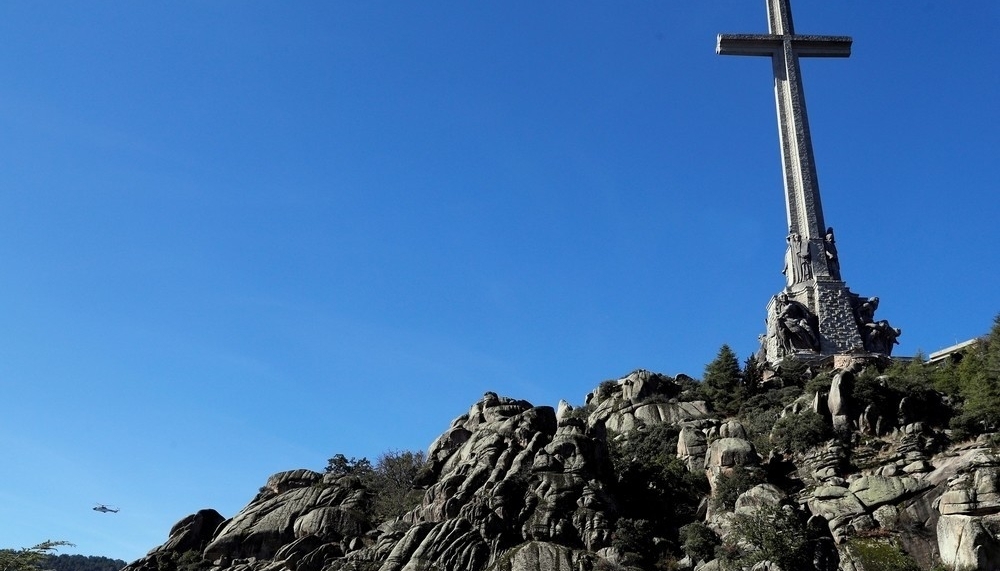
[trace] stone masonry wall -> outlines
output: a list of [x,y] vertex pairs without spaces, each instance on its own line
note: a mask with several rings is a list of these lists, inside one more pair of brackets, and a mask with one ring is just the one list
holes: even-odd
[[846,353],[864,350],[863,344],[858,328],[852,305],[852,294],[842,281],[818,281],[814,284],[816,305],[813,309],[819,319],[819,326],[821,337],[821,352],[825,354]]

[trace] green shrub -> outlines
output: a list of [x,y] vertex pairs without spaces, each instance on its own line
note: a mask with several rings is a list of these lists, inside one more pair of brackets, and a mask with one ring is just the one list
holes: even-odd
[[73,546],[73,544],[65,541],[56,541],[48,540],[31,547],[17,550],[11,549],[0,549],[0,571],[37,571],[47,558],[62,546]]
[[566,412],[563,417],[564,420],[573,420],[573,419],[582,421],[586,423],[590,415],[596,408],[593,404],[587,404],[582,406],[573,408]]
[[619,390],[619,383],[615,380],[606,380],[600,383],[596,392],[599,399],[603,399],[609,397]]
[[751,354],[744,362],[742,374],[742,382],[748,393],[749,394],[755,394],[759,391],[763,381],[764,372],[766,367],[766,363],[759,361],[755,355]]
[[118,571],[127,565],[126,561],[118,559],[113,559],[101,556],[88,556],[77,554],[61,554],[57,555],[49,555],[39,566],[47,571]]
[[696,521],[680,528],[679,536],[683,552],[694,562],[711,560],[714,556],[715,550],[720,543],[720,538],[713,530],[703,523]]
[[712,504],[714,508],[729,511],[734,510],[736,501],[741,494],[759,484],[765,483],[766,479],[760,471],[747,469],[741,466],[736,466],[731,472],[722,474],[715,483],[715,487],[712,499]]
[[930,367],[926,375],[932,387],[945,393],[955,402],[958,408],[950,422],[957,439],[971,437],[1000,428],[1000,315],[996,315],[990,333],[962,352],[958,360]]
[[656,558],[656,551],[654,543],[654,527],[650,521],[642,519],[620,518],[617,522],[612,538],[612,547],[623,553],[634,555],[637,564],[648,564]]
[[[726,538],[730,548],[721,550],[729,559],[736,557],[740,566],[751,566],[759,561],[768,560],[778,564],[782,569],[795,570],[812,568],[811,544],[805,523],[798,513],[789,507],[764,505],[751,514],[738,514],[734,515],[732,533]],[[746,544],[752,547],[752,552],[742,553],[738,546]]]
[[802,393],[802,389],[793,386],[770,390],[754,395],[741,404],[738,415],[740,420],[747,432],[750,440],[761,455],[767,454],[773,446],[770,437],[771,431],[777,421],[782,410]]
[[369,475],[373,469],[370,461],[366,458],[357,459],[353,457],[349,459],[343,454],[337,454],[329,459],[324,471],[337,476],[352,475],[362,477]]
[[808,366],[806,363],[790,357],[785,359],[776,367],[776,374],[781,380],[783,385],[788,386],[804,386],[809,379]]
[[967,354],[957,366],[957,370],[961,389],[960,394],[964,402],[963,414],[972,417],[987,431],[1000,428],[1000,315],[998,315],[990,334]]
[[[693,520],[699,504],[708,491],[708,482],[702,473],[689,473],[683,462],[676,457],[678,428],[659,423],[647,429],[632,431],[608,440],[608,456],[615,476],[611,491],[615,497],[625,536],[618,540],[631,542],[646,538],[652,541],[652,535],[645,535],[646,524],[657,536],[666,540],[655,547],[651,545],[633,549],[635,553],[666,555],[669,550],[678,548],[678,533],[680,526]],[[646,569],[650,568],[656,559],[646,559]]]
[[427,459],[422,451],[415,452],[391,450],[380,455],[374,466],[367,458],[347,458],[341,453],[329,459],[325,471],[335,475],[356,477],[371,493],[373,500],[364,515],[376,523],[389,520],[404,514],[420,504],[424,492],[414,489],[417,478]]
[[372,475],[365,483],[374,494],[374,515],[377,521],[386,521],[402,515],[416,507],[423,498],[423,492],[414,488],[414,482],[425,461],[425,454],[421,451],[394,451],[383,452],[379,457]]
[[777,420],[771,433],[771,441],[777,449],[801,453],[830,439],[833,435],[832,428],[822,416],[812,411],[805,411],[799,414],[790,414]]
[[685,401],[702,401],[711,402],[708,390],[704,384],[684,374],[677,375],[676,381],[680,386],[679,398]]
[[890,540],[871,537],[853,537],[848,542],[848,549],[862,565],[865,571],[920,571],[920,568],[915,561],[902,551],[896,543]]
[[831,372],[826,371],[817,375],[805,383],[804,392],[811,394],[828,394],[831,386],[833,376]]
[[675,426],[666,424],[656,424],[651,427],[637,429],[608,439],[609,455],[617,474],[633,468],[636,463],[653,466],[664,467],[670,464],[672,460],[676,458],[676,449],[680,430]]

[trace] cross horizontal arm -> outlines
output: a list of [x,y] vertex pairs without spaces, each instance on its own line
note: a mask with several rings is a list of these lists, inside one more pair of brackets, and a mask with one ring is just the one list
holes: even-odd
[[718,34],[716,54],[725,55],[759,55],[770,56],[783,45],[784,41],[788,40],[792,42],[795,54],[804,57],[849,57],[851,53],[852,38],[848,36],[833,36],[803,35],[785,36],[766,34]]

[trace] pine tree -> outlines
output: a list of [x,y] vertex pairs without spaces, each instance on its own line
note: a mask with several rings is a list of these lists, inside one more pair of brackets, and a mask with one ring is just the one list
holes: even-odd
[[964,410],[960,422],[969,428],[975,427],[981,429],[993,430],[1000,426],[1000,315],[994,318],[994,323],[990,333],[975,350],[966,355],[957,368],[961,390],[961,395],[964,399]]
[[735,413],[743,396],[743,392],[741,382],[742,376],[737,356],[728,345],[724,344],[720,349],[715,359],[706,366],[703,381],[713,405],[719,411],[730,413]]
[[760,362],[755,354],[751,354],[745,361],[742,373],[742,385],[746,393],[746,397],[752,396],[758,393],[763,382],[764,364]]

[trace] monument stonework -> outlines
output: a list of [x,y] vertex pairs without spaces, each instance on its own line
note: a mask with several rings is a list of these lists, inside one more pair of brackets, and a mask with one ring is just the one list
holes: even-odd
[[824,221],[799,65],[799,57],[849,57],[853,39],[845,36],[798,35],[794,32],[789,0],[767,0],[769,34],[719,34],[716,53],[723,55],[768,56],[772,62],[788,226],[784,264],[785,286],[767,305],[767,332],[762,337],[762,352],[767,362],[774,365],[789,356],[805,360],[824,359],[839,355],[889,355],[901,331],[884,320],[875,321],[874,314],[879,298],[864,298],[850,291],[842,278],[834,231]]

